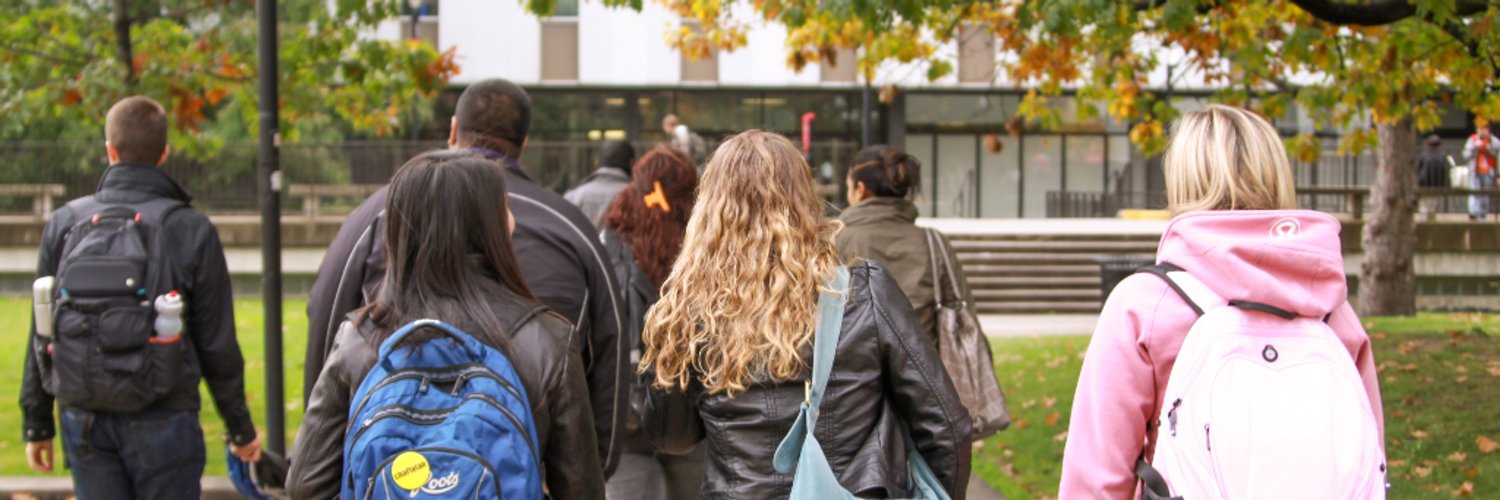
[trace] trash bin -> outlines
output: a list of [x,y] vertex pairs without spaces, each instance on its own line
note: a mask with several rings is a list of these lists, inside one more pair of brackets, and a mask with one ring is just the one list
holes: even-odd
[[1100,265],[1100,293],[1101,303],[1106,300],[1114,288],[1123,280],[1141,268],[1155,265],[1155,255],[1112,255],[1101,257],[1097,259]]

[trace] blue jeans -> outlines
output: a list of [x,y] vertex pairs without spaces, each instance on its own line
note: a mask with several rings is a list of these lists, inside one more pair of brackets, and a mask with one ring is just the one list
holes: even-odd
[[[1469,203],[1469,212],[1472,217],[1480,219],[1487,217],[1490,212],[1490,196],[1470,196]],[[1475,173],[1470,176],[1470,188],[1481,190],[1491,190],[1495,188],[1495,175],[1493,171],[1488,174],[1481,174]]]
[[205,463],[205,451],[202,431],[197,412],[152,412],[126,415],[90,412],[64,408],[61,420],[63,446],[73,478],[76,497],[80,500],[113,499],[198,499],[201,495],[201,480]]

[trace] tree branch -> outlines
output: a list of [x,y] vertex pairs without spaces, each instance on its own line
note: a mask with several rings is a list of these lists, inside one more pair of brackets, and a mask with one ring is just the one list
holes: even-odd
[[[1290,0],[1296,5],[1312,16],[1325,22],[1336,25],[1376,26],[1390,24],[1417,15],[1418,11],[1417,6],[1406,0],[1384,0],[1368,3],[1348,3],[1336,0]],[[1464,17],[1484,12],[1489,8],[1490,2],[1486,0],[1456,0],[1455,16]]]

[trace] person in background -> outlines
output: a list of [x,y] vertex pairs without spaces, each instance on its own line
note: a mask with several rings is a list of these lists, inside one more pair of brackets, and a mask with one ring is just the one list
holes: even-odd
[[603,482],[580,351],[566,320],[551,312],[533,313],[539,304],[524,281],[511,242],[515,224],[505,197],[493,194],[506,191],[504,171],[482,156],[462,151],[436,151],[409,160],[392,178],[385,204],[384,244],[387,265],[383,283],[373,301],[355,312],[340,327],[297,434],[296,448],[286,486],[291,499],[329,499],[339,495],[351,400],[378,359],[377,350],[396,329],[418,319],[435,318],[451,324],[504,353],[517,370],[533,414],[545,486],[553,499],[594,499],[602,496]]
[[[1477,131],[1466,141],[1463,154],[1470,167],[1469,188],[1477,190],[1490,190],[1495,188],[1496,178],[1497,158],[1500,158],[1500,143],[1491,134],[1488,121],[1481,119],[1475,121]],[[1471,195],[1469,199],[1470,220],[1484,220],[1490,212],[1490,196],[1487,194]]]
[[565,199],[578,207],[596,228],[602,228],[605,212],[620,192],[631,181],[631,165],[635,159],[635,150],[627,140],[610,140],[602,143],[600,147],[600,164],[598,169],[587,177],[578,185],[564,195]]
[[[698,177],[696,170],[686,157],[663,145],[659,145],[635,164],[633,177],[610,206],[604,221],[602,236],[605,248],[614,264],[620,299],[625,315],[632,363],[638,363],[641,351],[640,334],[647,311],[658,301],[660,288],[667,278],[681,248],[686,226],[693,209]],[[607,497],[613,500],[687,500],[697,498],[702,485],[704,472],[702,445],[687,454],[670,454],[654,451],[642,432],[640,413],[650,381],[637,379],[631,394],[631,415],[627,421],[619,466],[607,485]]]
[[[1348,301],[1338,220],[1319,212],[1295,210],[1294,177],[1280,136],[1266,120],[1239,108],[1216,105],[1184,115],[1178,122],[1163,162],[1169,208],[1174,217],[1161,239],[1157,260],[1178,266],[1223,298],[1245,298],[1304,317],[1325,319],[1356,367],[1374,414],[1378,435],[1383,435],[1381,401],[1370,340]],[[1136,459],[1154,460],[1160,422],[1168,381],[1188,333],[1199,317],[1196,306],[1184,301],[1167,281],[1155,275],[1135,274],[1121,281],[1106,300],[1083,362],[1064,453],[1059,498],[1120,499],[1135,498],[1137,488]]]
[[[641,418],[654,447],[667,453],[686,453],[706,440],[706,474],[702,498],[784,498],[791,492],[792,476],[775,471],[772,455],[793,425],[806,394],[820,290],[841,266],[834,241],[841,224],[825,217],[809,167],[791,141],[772,133],[752,129],[727,139],[715,153],[701,180],[698,201],[688,222],[683,247],[663,287],[662,298],[646,317],[641,365],[652,382]],[[906,454],[920,453],[952,498],[963,499],[970,474],[970,419],[932,346],[923,340],[910,305],[891,276],[876,263],[852,266],[838,347],[817,429],[830,466],[848,492],[867,497],[910,497]]]
[[669,139],[668,143],[671,147],[690,159],[696,165],[703,165],[706,160],[707,153],[707,145],[703,138],[689,129],[686,125],[681,123],[676,114],[668,114],[663,118],[662,127]]
[[[911,200],[917,195],[921,166],[915,157],[889,146],[876,145],[864,148],[854,158],[846,179],[849,206],[839,218],[846,226],[837,239],[840,255],[847,263],[862,258],[880,263],[900,286],[914,308],[926,339],[936,347],[937,339],[935,287],[942,286],[947,290],[952,289],[948,279],[956,281],[963,293],[967,304],[973,304],[961,266],[952,266],[956,276],[934,276],[926,230],[915,224],[919,212]],[[954,263],[958,259],[951,254],[947,257]]]
[[[1425,147],[1418,157],[1417,163],[1418,187],[1423,188],[1450,188],[1450,166],[1442,148],[1441,138],[1436,135],[1430,135],[1425,140]],[[1435,196],[1423,196],[1419,193],[1419,204],[1420,210],[1426,220],[1430,221],[1435,220],[1439,197]]]
[[[499,78],[469,84],[458,101],[449,139],[449,149],[468,151],[489,158],[506,176],[507,195],[516,226],[512,245],[528,286],[536,298],[573,323],[577,343],[583,346],[582,359],[588,382],[600,460],[609,475],[618,455],[616,430],[624,425],[631,370],[623,342],[621,313],[616,302],[612,268],[593,227],[580,211],[560,196],[533,183],[518,163],[532,123],[532,104],[526,92],[514,83]],[[315,387],[340,325],[347,315],[377,295],[385,272],[382,220],[389,188],[380,189],[347,216],[321,264],[308,301],[309,334],[305,366],[305,388]]]
[[[189,205],[192,196],[160,167],[168,158],[168,114],[158,102],[140,95],[123,99],[110,108],[105,120],[105,147],[110,165],[104,172],[97,192],[52,212],[44,227],[37,276],[56,276],[74,224],[121,206],[135,211],[145,230],[161,230],[158,249],[166,255],[149,255],[150,263],[165,263],[169,269],[146,270],[148,283],[154,275],[161,283],[152,293],[180,292],[184,306],[178,342],[161,342],[181,351],[178,365],[144,369],[172,370],[164,396],[134,413],[95,411],[60,403],[63,444],[78,499],[198,499],[206,457],[204,435],[200,422],[200,380],[206,380],[234,455],[248,462],[258,461],[262,452],[244,392],[244,361],[236,336],[231,281],[218,233],[208,218]],[[59,341],[40,349],[34,320],[25,361],[20,398],[27,463],[38,472],[54,471],[54,392],[59,390],[55,371],[64,369]],[[141,218],[144,206],[166,200],[177,202],[160,215],[160,225]],[[146,315],[115,314],[129,325],[151,329]],[[90,338],[108,334],[117,339],[145,332],[121,330],[91,332]],[[120,309],[111,308],[87,324],[95,328]],[[133,358],[138,367],[146,359],[170,359],[147,353]],[[99,360],[99,346],[93,345],[88,360]],[[83,380],[85,384],[104,390],[101,380]],[[123,354],[105,362],[131,360]],[[158,345],[159,335],[142,344]]]

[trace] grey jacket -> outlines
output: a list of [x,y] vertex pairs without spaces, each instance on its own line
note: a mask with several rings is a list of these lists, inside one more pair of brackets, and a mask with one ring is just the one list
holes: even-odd
[[603,166],[584,179],[582,183],[566,193],[564,197],[567,201],[577,206],[597,229],[603,229],[605,213],[614,200],[630,181],[630,177],[621,169],[613,167]]

